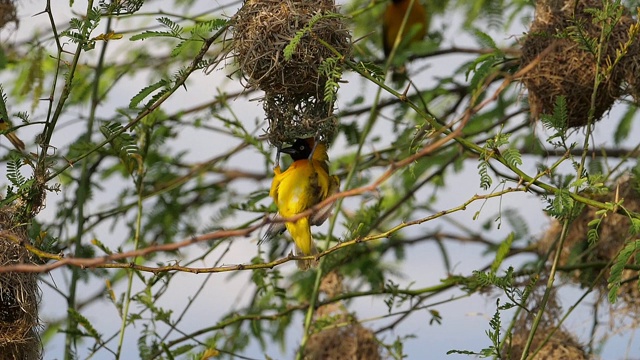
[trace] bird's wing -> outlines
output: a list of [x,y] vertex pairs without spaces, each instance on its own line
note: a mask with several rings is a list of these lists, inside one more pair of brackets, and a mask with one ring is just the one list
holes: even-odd
[[[282,234],[286,229],[284,222],[273,222],[269,224],[269,225],[265,233],[259,241],[259,244],[270,241]],[[281,220],[282,218],[278,213],[272,217],[272,220]]]
[[[335,206],[335,202],[325,206],[312,215],[309,222],[313,225],[318,226],[322,225],[327,219],[330,215],[332,211]],[[331,196],[339,191],[340,183],[340,179],[334,175],[329,178],[329,182],[327,194],[323,197],[323,201],[327,198]]]

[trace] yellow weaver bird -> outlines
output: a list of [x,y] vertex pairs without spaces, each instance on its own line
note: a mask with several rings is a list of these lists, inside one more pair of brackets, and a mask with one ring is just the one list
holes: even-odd
[[[385,57],[389,57],[398,38],[398,47],[405,47],[422,40],[425,36],[427,32],[429,24],[429,18],[427,12],[419,0],[392,0],[387,6],[383,15],[383,46]],[[403,65],[397,72],[401,74],[405,72]],[[402,26],[405,16],[408,11],[408,17],[406,23]],[[412,36],[408,40],[406,36]],[[402,27],[402,33],[399,32]]]
[[[283,173],[278,164],[274,169],[275,174],[270,191],[270,195],[278,208],[279,218],[286,218],[294,216],[312,207],[338,191],[340,181],[337,176],[330,176],[328,172],[328,158],[326,146],[323,142],[317,142],[312,138],[306,139],[297,139],[291,147],[281,149],[281,151],[290,155],[294,161]],[[329,216],[333,206],[330,205],[309,216],[304,217],[293,222],[277,223],[272,223],[262,240],[270,240],[283,231],[286,226],[295,244],[295,254],[307,256],[314,255],[318,253],[310,231],[310,225],[321,225]],[[296,265],[302,270],[306,270],[313,266],[317,266],[317,262],[313,260],[299,260]]]
[[[21,151],[25,149],[25,145],[17,136],[14,132],[10,132],[12,133],[8,133],[4,134],[9,140],[17,149]],[[7,121],[0,117],[0,131],[5,131],[13,127],[12,126],[12,125]]]

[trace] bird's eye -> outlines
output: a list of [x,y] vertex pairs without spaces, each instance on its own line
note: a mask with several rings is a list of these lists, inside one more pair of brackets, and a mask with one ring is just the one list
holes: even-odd
[[300,150],[304,150],[305,147],[303,146],[305,145],[301,145],[300,148]]

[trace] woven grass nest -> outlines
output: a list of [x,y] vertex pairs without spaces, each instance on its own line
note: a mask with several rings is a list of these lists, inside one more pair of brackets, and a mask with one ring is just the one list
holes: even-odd
[[[530,357],[542,344],[550,332],[557,328],[557,321],[562,318],[562,310],[557,298],[557,293],[553,289],[533,338],[527,359],[538,360],[585,360],[589,358],[583,347],[571,334],[561,327],[554,332],[552,336],[540,349],[534,357]],[[502,350],[502,359],[520,359],[524,350],[533,322],[542,302],[545,287],[540,285],[547,281],[538,281],[538,285],[531,295],[528,307],[530,311],[522,311],[514,326],[510,340]]]
[[[541,59],[539,63],[523,75],[522,80],[528,90],[531,115],[534,120],[538,120],[541,114],[552,114],[558,96],[563,95],[567,103],[568,127],[575,127],[587,125],[596,72],[597,59],[594,53],[585,49],[576,39],[568,34],[580,27],[584,36],[595,39],[600,39],[602,30],[601,24],[593,21],[593,15],[588,9],[602,9],[604,3],[600,0],[539,0],[536,5],[535,18],[523,43],[521,65],[522,69],[527,66],[549,47],[553,46],[549,53]],[[637,78],[640,70],[640,41],[633,41],[625,55],[598,87],[595,103],[593,121],[600,120],[618,98],[628,94],[633,95],[636,101],[640,100],[640,82]],[[607,40],[602,56],[601,66],[605,67],[616,59],[616,54],[629,40],[629,29],[636,23],[627,8],[622,7],[623,15]]]
[[[566,265],[575,265],[583,263],[608,262],[616,257],[627,241],[635,238],[629,233],[630,221],[627,216],[616,213],[608,213],[602,220],[598,228],[599,239],[591,248],[587,239],[588,223],[594,219],[603,217],[596,214],[597,209],[586,206],[578,216],[570,225],[559,260],[561,266]],[[609,192],[603,195],[591,196],[596,200],[603,202],[613,202],[623,200],[622,206],[630,212],[640,212],[640,194],[637,189],[638,180],[630,176],[625,175],[618,181],[617,185],[611,187]],[[630,310],[637,309],[633,312],[640,310],[640,294],[636,280],[621,285],[618,295],[621,303],[628,306]],[[562,223],[554,221],[543,237],[536,245],[539,254],[547,254],[562,231]],[[571,278],[583,286],[590,286],[596,278],[600,270],[591,268],[573,271]],[[609,273],[609,268],[596,286],[597,290],[604,294],[608,293],[607,280]],[[623,273],[623,279],[634,279],[637,275],[637,271],[626,269]],[[551,258],[555,255],[551,253]],[[630,261],[634,261],[633,256]]]
[[[326,359],[337,360],[378,360],[382,358],[378,341],[372,331],[362,326],[352,314],[348,314],[341,303],[334,303],[318,307],[314,315],[315,322],[329,320],[337,326],[323,329],[310,337],[305,348],[304,360],[322,360]],[[335,272],[330,272],[322,279],[320,291],[329,298],[335,297],[343,292],[342,277]]]
[[[11,272],[0,274],[0,359],[23,360],[42,359],[41,346],[38,334],[39,321],[38,314],[38,306],[40,299],[40,292],[37,282],[37,275],[33,273],[24,273]],[[11,211],[6,209],[0,209],[0,261],[0,267],[3,266],[34,262],[32,254],[22,245],[26,240],[26,234],[22,228],[11,228]]]
[[295,139],[313,137],[328,144],[332,141],[339,125],[337,119],[333,114],[333,105],[325,102],[313,96],[297,96],[274,94],[267,94],[264,99],[264,110],[269,127],[267,133],[267,138],[271,144],[277,147],[281,147],[285,143],[290,143]]
[[[244,78],[250,87],[260,88],[266,92],[282,94],[313,94],[322,97],[326,80],[319,72],[319,66],[325,59],[336,56],[323,42],[327,43],[344,56],[348,56],[351,50],[350,33],[344,20],[338,16],[324,17],[311,25],[311,20],[317,15],[325,15],[337,13],[334,0],[248,0],[233,18],[233,48]],[[285,60],[284,49],[295,38],[297,33],[308,26],[312,28],[300,39],[290,60]]]
[[8,23],[14,22],[17,26],[18,22],[16,7],[13,0],[0,0],[0,29],[5,27]]

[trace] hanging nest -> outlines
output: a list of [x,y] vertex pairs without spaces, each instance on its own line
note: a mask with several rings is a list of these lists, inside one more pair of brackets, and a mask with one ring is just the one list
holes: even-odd
[[0,29],[4,28],[8,24],[12,22],[17,26],[19,22],[17,15],[16,7],[13,0],[0,0]]
[[[40,325],[38,315],[38,306],[40,299],[40,292],[37,282],[37,275],[33,273],[24,273],[10,272],[8,273],[0,273],[0,352],[2,359],[23,360],[42,359],[41,346],[37,330]],[[35,263],[32,255],[22,244],[27,242],[26,232],[21,228],[12,228],[11,223],[12,211],[4,209],[0,209],[0,239],[0,267],[10,265]]]
[[[372,331],[362,326],[352,314],[348,314],[341,303],[334,303],[319,307],[315,312],[314,317],[316,323],[320,322],[325,325],[328,321],[335,326],[326,327],[310,337],[304,350],[304,359],[311,360],[321,360],[325,359],[338,360],[377,360],[382,358],[378,341]],[[330,272],[322,279],[320,291],[330,298],[337,296],[343,292],[342,279],[340,275],[335,272]]]
[[[559,260],[560,266],[599,262],[607,263],[616,257],[627,241],[635,239],[629,232],[631,222],[628,216],[615,213],[607,213],[605,217],[596,214],[598,209],[586,206],[570,225]],[[637,179],[630,176],[623,176],[607,194],[591,196],[595,200],[602,202],[614,202],[623,200],[622,207],[631,212],[640,212],[640,196]],[[622,283],[618,294],[620,301],[636,314],[640,308],[640,294],[636,280]],[[536,245],[537,251],[541,254],[546,254],[560,235],[562,230],[562,223],[554,221],[543,237]],[[587,287],[592,285],[601,270],[589,267],[581,270],[576,270],[571,274],[571,278],[583,286]],[[596,243],[590,246],[587,236],[590,221],[602,218],[598,230],[598,239]],[[601,294],[607,294],[609,290],[607,280],[609,276],[609,268],[596,286]],[[623,271],[623,279],[634,279],[637,275],[637,271],[628,269]],[[632,256],[630,263],[636,264]],[[551,258],[555,257],[552,251]]]
[[[323,42],[328,44],[344,56],[349,56],[351,49],[350,33],[343,18],[339,16],[333,0],[247,0],[232,20],[233,24],[233,48],[244,78],[250,87],[256,87],[268,92],[284,94],[315,94],[321,97],[327,79],[318,72],[321,64],[325,59],[336,56]],[[284,49],[304,28],[307,28],[294,50],[290,60],[285,60]]]
[[[529,311],[522,311],[519,316],[512,331],[510,340],[502,350],[502,359],[521,359],[534,319],[539,310],[544,293],[545,287],[539,285],[533,291],[529,299]],[[527,359],[538,360],[585,360],[589,358],[582,345],[577,342],[574,337],[563,328],[558,328],[551,337],[542,347],[533,358],[527,357]],[[562,310],[557,298],[556,290],[552,291],[546,305],[529,350],[529,357],[533,354],[544,341],[550,332],[554,331],[557,326],[557,321],[562,318]],[[538,284],[543,284],[547,281],[538,281]]]
[[263,106],[268,123],[267,138],[272,145],[280,148],[285,143],[292,143],[295,139],[313,137],[328,144],[333,140],[338,127],[338,120],[333,114],[333,106],[314,96],[300,95],[296,96],[268,93],[265,96]]
[[[538,120],[541,114],[553,114],[557,96],[564,96],[567,104],[567,127],[587,126],[596,73],[597,58],[593,51],[586,50],[576,37],[600,39],[602,28],[601,23],[594,22],[593,15],[587,9],[593,8],[602,9],[603,5],[602,0],[539,0],[536,5],[535,18],[522,46],[521,68],[525,68],[548,48],[550,52],[541,58],[539,63],[523,75],[522,80],[528,90],[531,115],[534,120]],[[640,94],[640,82],[637,78],[640,67],[640,42],[632,41],[625,55],[598,87],[595,99],[593,120],[598,121],[611,107],[617,98],[629,93],[635,96],[637,101]],[[623,7],[623,16],[615,26],[604,47],[601,62],[601,70],[614,62],[616,55],[629,41],[629,30],[636,22],[631,16],[629,11]]]

